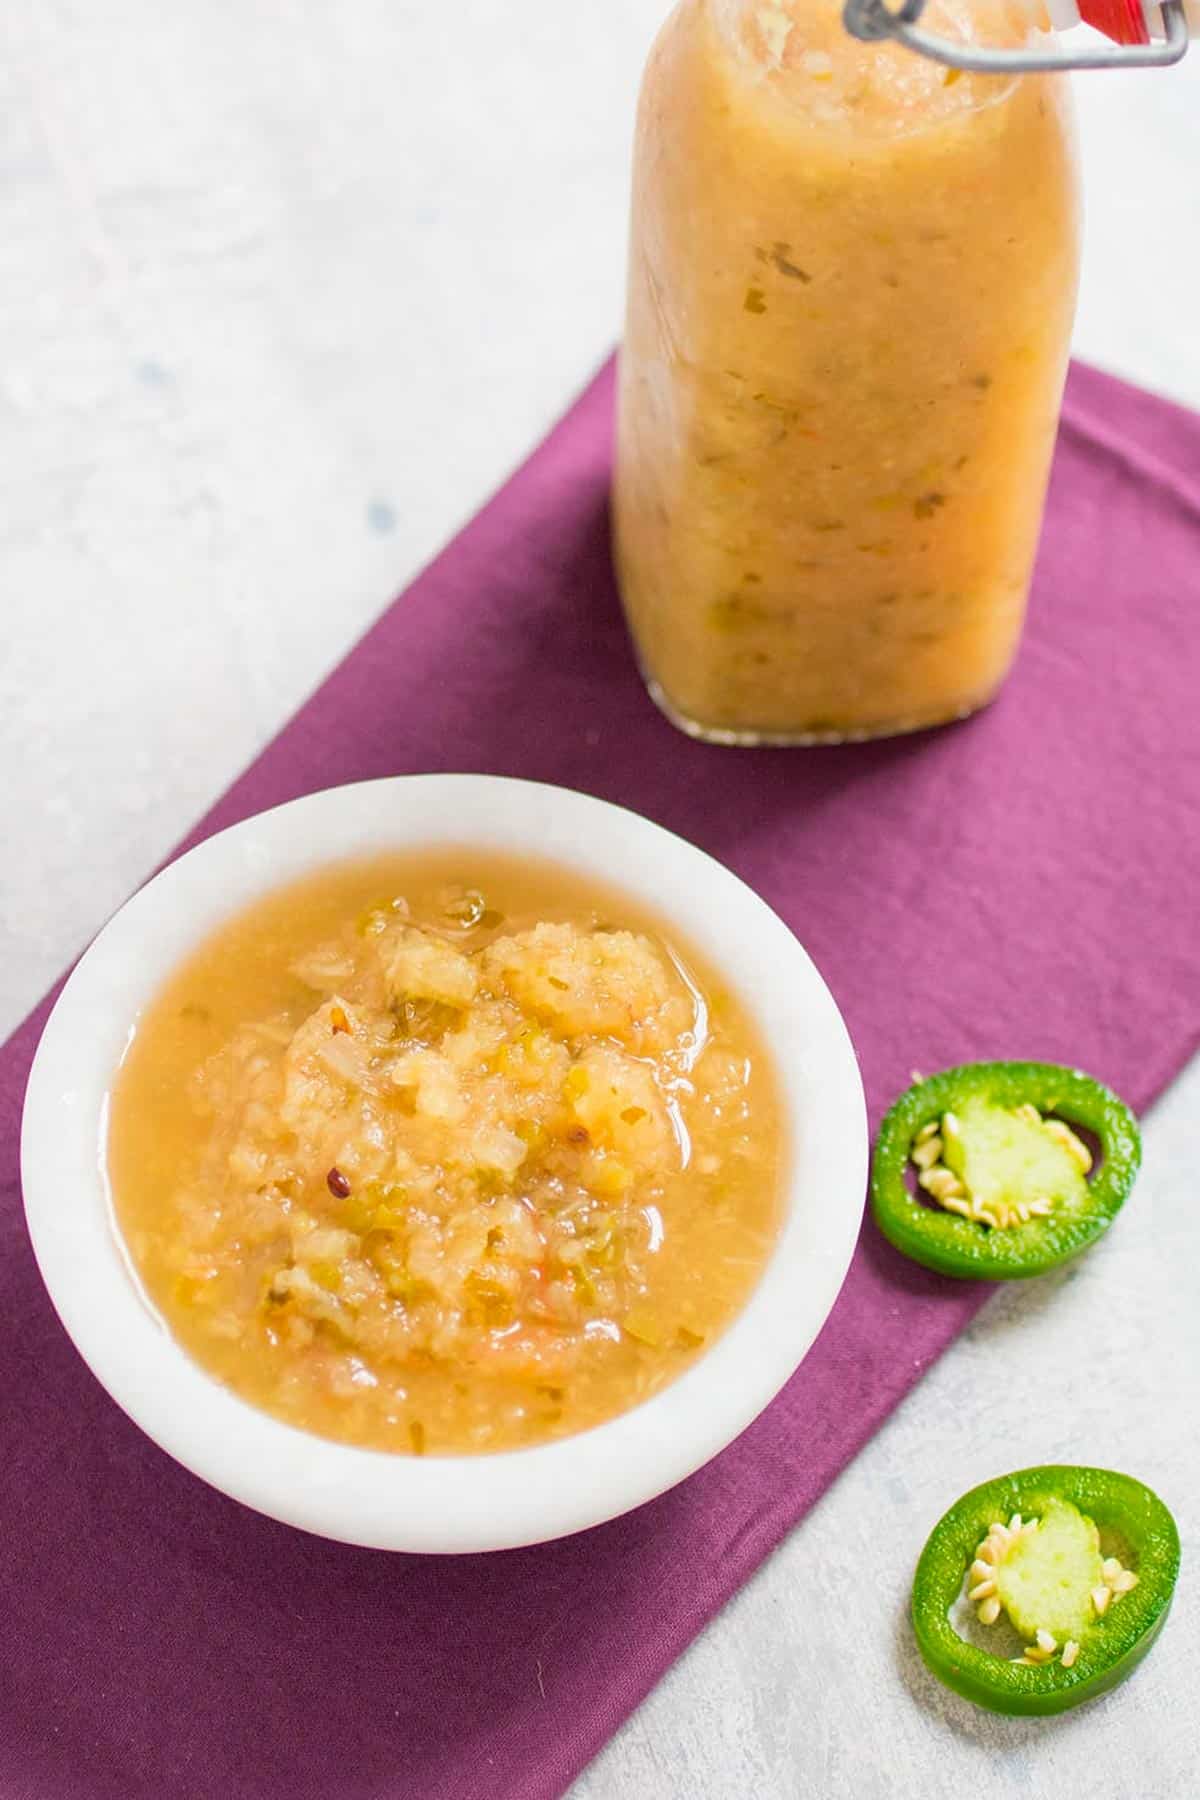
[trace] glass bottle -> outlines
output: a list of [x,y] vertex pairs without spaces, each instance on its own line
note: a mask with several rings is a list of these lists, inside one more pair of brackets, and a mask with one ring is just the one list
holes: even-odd
[[[1063,76],[974,74],[944,68],[894,44],[858,42],[843,31],[837,0],[681,0],[651,51],[637,126],[627,323],[621,362],[614,508],[616,561],[623,600],[647,686],[668,717],[691,734],[724,743],[815,743],[887,735],[963,717],[990,700],[1005,677],[1019,642],[1060,404],[1077,286],[1079,209],[1069,96]],[[1008,46],[1041,36],[1020,0],[929,0],[922,23],[952,39]]]

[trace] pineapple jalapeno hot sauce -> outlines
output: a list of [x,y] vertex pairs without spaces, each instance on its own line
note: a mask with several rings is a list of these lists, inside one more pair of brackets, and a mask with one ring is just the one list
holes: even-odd
[[[984,705],[1005,678],[1021,632],[1066,364],[1078,270],[1078,201],[1068,93],[1061,78],[949,71],[897,45],[852,40],[833,0],[683,0],[661,33],[646,72],[637,131],[627,322],[621,362],[614,540],[621,591],[641,665],[654,698],[689,732],[723,742],[804,742],[875,736],[951,720]],[[922,22],[960,44],[1014,45],[1035,37],[1026,9],[1007,0],[932,0]]]
[[773,1248],[783,1203],[784,1137],[773,1073],[747,1014],[698,957],[643,908],[563,869],[465,850],[336,866],[261,900],[195,952],[141,1017],[112,1097],[109,1161],[116,1215],[149,1299],[194,1359],[248,1400],[314,1433],[387,1450],[435,1454],[505,1450],[585,1429],[648,1398],[706,1352],[748,1298]]

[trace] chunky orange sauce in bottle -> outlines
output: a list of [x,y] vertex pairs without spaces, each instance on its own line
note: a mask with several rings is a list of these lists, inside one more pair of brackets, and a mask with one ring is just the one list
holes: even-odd
[[[883,735],[959,718],[989,701],[1005,677],[1019,641],[1064,378],[1078,273],[1078,202],[1068,93],[1062,77],[958,75],[897,46],[858,43],[843,32],[836,0],[682,0],[657,41],[645,77],[638,124],[627,327],[621,367],[614,533],[621,590],[643,670],[655,699],[684,730],[722,742],[811,742]],[[1006,0],[932,0],[921,24],[949,36],[1010,45],[1031,35],[1029,16]]]

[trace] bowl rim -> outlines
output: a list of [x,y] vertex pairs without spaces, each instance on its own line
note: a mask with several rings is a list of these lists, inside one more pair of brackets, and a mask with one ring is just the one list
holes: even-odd
[[[714,1457],[754,1421],[799,1367],[834,1305],[853,1255],[866,1198],[867,1128],[862,1082],[847,1028],[829,990],[799,940],[756,892],[706,851],[627,808],[566,788],[496,775],[434,774],[388,777],[316,791],[243,820],[205,839],[162,869],[112,916],[71,972],[44,1027],[30,1072],[22,1121],[21,1168],[27,1224],[41,1275],[60,1319],[90,1371],[127,1415],[170,1456],[218,1490],[261,1513],[327,1538],[368,1547],[423,1553],[486,1552],[553,1540],[624,1514],[672,1487]],[[104,1150],[109,1086],[141,1010],[180,962],[223,922],[265,893],[329,864],[374,852],[464,845],[533,856],[596,877],[672,922],[720,971],[750,1010],[774,1060],[791,1142],[783,1224],[773,1252],[743,1309],[703,1357],[647,1401],[583,1433],[528,1448],[482,1455],[411,1458],[322,1439],[259,1410],[208,1375],[169,1334],[141,1293],[112,1211]]]

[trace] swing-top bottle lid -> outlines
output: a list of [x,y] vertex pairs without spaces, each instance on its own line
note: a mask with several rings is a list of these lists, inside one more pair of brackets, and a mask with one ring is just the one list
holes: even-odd
[[926,0],[904,0],[895,8],[885,0],[845,0],[843,22],[848,33],[864,41],[891,39],[950,68],[998,74],[1073,69],[1166,66],[1177,62],[1187,53],[1190,35],[1200,35],[1200,0],[1045,0],[1050,21],[1057,32],[1068,32],[1081,24],[1091,26],[1107,43],[1050,41],[1003,49],[951,39],[919,28]]

